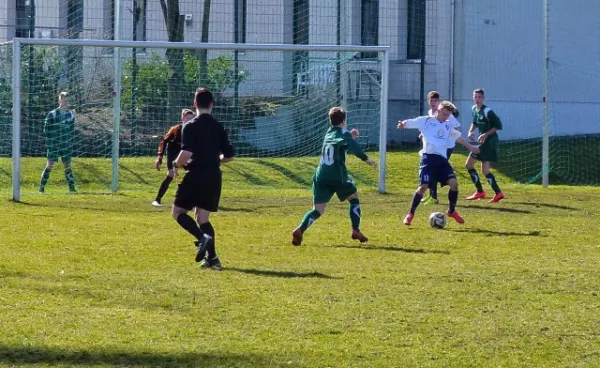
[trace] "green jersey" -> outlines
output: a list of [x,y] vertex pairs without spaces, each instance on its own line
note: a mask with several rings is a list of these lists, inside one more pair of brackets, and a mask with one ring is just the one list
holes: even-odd
[[44,124],[44,131],[46,139],[46,146],[48,151],[58,151],[61,155],[70,154],[69,152],[72,148],[74,135],[75,119],[73,112],[59,108],[50,111],[46,117]]
[[315,180],[334,183],[337,182],[345,182],[349,179],[347,169],[345,164],[347,151],[364,161],[368,159],[368,157],[356,141],[352,137],[348,130],[337,127],[330,127],[327,132],[324,139],[321,154],[321,159],[314,176]]
[[[486,133],[493,128],[500,130],[502,129],[502,124],[500,118],[488,107],[484,104],[479,110],[475,104],[472,109],[472,123],[478,130],[480,134]],[[499,160],[499,147],[498,143],[499,139],[498,134],[494,133],[486,138],[485,142],[479,146],[480,152],[479,154],[470,153],[470,156],[478,160],[483,161],[495,162]]]
[[[495,113],[495,112],[485,105],[481,105],[483,106],[479,110],[475,104],[472,109],[473,117],[472,122],[476,127],[480,134],[486,133],[493,128],[500,130],[502,129],[502,124],[500,119]],[[494,141],[498,141],[498,137],[496,133],[494,133],[486,139],[486,143],[492,137]]]

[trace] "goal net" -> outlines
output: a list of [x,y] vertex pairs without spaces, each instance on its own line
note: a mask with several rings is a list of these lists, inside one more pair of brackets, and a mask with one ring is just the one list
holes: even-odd
[[[505,2],[465,3],[457,8],[457,34],[460,38],[456,51],[456,74],[461,81],[456,86],[455,99],[461,108],[461,116],[468,122],[474,88],[483,88],[486,93],[486,104],[499,115],[503,123],[503,129],[499,133],[501,142],[499,162],[495,165],[498,170],[522,183],[541,183],[546,174],[551,185],[564,184],[600,184],[600,126],[593,121],[600,111],[600,103],[594,88],[600,81],[600,63],[590,62],[590,55],[597,55],[600,50],[597,44],[584,41],[599,38],[600,32],[583,1],[563,2],[550,0],[543,2]],[[547,139],[547,161],[544,156],[545,135]],[[585,38],[577,37],[576,34],[586,34]],[[574,24],[578,31],[573,33]]]
[[[69,110],[74,113],[74,132],[64,131],[58,139],[72,149],[72,169],[78,191],[91,193],[119,190],[155,190],[165,174],[156,172],[154,165],[160,140],[170,127],[179,123],[182,108],[193,109],[193,95],[198,86],[208,87],[217,96],[213,113],[225,126],[240,161],[223,169],[244,187],[290,185],[305,189],[310,186],[312,174],[319,159],[323,137],[328,127],[328,110],[335,105],[348,109],[348,127],[359,129],[358,143],[376,159],[384,160],[385,144],[380,146],[380,134],[386,79],[382,61],[386,47],[363,47],[288,45],[217,44],[202,46],[182,43],[61,40],[24,40],[19,49],[20,117],[13,124],[20,126],[20,192],[36,192],[39,188],[42,171],[46,165],[48,137],[44,129],[45,120],[58,106],[58,93],[68,91]],[[383,190],[385,164],[379,173],[351,158],[349,162],[352,175],[373,188]],[[69,191],[60,160],[52,169],[45,193],[65,193]],[[0,141],[0,153],[8,150],[10,140],[3,136]],[[375,56],[368,60],[356,58],[357,53],[371,51]],[[208,49],[206,59],[198,47]]]

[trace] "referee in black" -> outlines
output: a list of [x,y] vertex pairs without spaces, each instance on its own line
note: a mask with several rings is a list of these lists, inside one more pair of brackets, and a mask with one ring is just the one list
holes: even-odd
[[[198,88],[195,93],[194,106],[196,110],[196,117],[183,127],[181,152],[172,164],[177,174],[177,169],[184,167],[186,172],[176,192],[172,211],[172,215],[179,225],[198,239],[195,243],[198,248],[195,262],[202,262],[201,267],[221,270],[222,266],[215,250],[215,231],[209,220],[210,212],[217,212],[221,193],[222,179],[220,164],[232,161],[235,153],[223,126],[211,114],[214,103],[214,96],[207,88]],[[191,210],[195,211],[196,221],[186,213]]]

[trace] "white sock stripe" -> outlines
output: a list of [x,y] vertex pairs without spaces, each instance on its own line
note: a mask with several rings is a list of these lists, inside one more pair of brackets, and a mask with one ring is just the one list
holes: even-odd
[[359,212],[360,210],[360,205],[355,205],[357,206],[352,206],[351,210],[357,217],[361,218],[361,216]]

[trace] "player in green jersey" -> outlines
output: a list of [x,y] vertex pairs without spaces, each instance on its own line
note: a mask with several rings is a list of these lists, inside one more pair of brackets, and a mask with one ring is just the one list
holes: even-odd
[[46,140],[47,162],[42,174],[39,191],[44,192],[47,183],[52,169],[55,163],[61,158],[64,166],[64,170],[69,189],[72,193],[76,192],[74,177],[71,167],[75,122],[75,117],[74,112],[68,109],[68,92],[61,92],[58,97],[59,107],[49,112],[45,119],[43,129]]
[[304,233],[312,223],[318,219],[324,212],[327,204],[334,194],[342,201],[349,200],[349,213],[352,229],[351,238],[357,240],[362,243],[368,241],[367,237],[362,234],[360,230],[361,210],[356,187],[354,183],[349,177],[345,163],[347,151],[376,169],[377,163],[369,158],[355,140],[359,133],[355,128],[349,132],[346,128],[346,110],[341,107],[334,107],[329,110],[329,118],[330,126],[324,138],[320,162],[314,174],[312,187],[313,195],[313,209],[305,214],[299,226],[292,232],[292,244],[297,246],[301,244]]
[[481,161],[481,168],[495,194],[489,202],[494,203],[499,202],[504,196],[494,176],[490,171],[491,162],[495,162],[499,160],[499,140],[497,132],[502,129],[502,124],[500,118],[489,107],[484,104],[485,94],[483,89],[476,89],[473,93],[473,100],[475,104],[472,109],[473,115],[472,123],[468,135],[469,140],[474,140],[474,132],[476,128],[479,132],[478,140],[480,152],[478,154],[470,153],[465,165],[474,184],[477,191],[465,199],[470,200],[475,200],[485,198],[486,194],[483,189],[479,176],[474,166],[476,160]]

